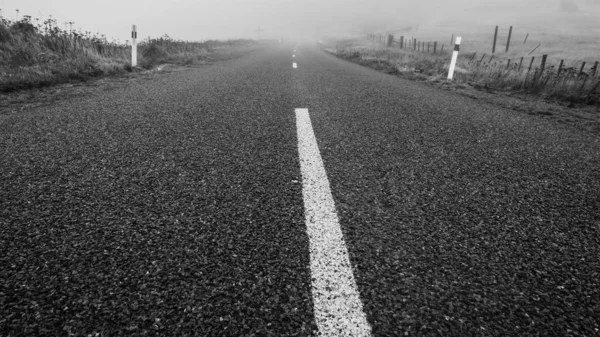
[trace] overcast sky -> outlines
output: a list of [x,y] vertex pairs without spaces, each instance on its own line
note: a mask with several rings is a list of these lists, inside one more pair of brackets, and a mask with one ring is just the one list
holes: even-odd
[[263,28],[262,37],[278,37],[292,34],[310,36],[335,32],[356,31],[392,30],[411,25],[433,26],[440,25],[471,26],[502,24],[523,24],[548,25],[549,29],[560,27],[566,29],[575,22],[591,22],[600,33],[600,0],[378,0],[173,0],[159,1],[137,0],[108,0],[98,1],[76,0],[0,0],[4,16],[14,21],[19,8],[20,14],[47,19],[50,14],[61,23],[75,21],[74,28],[105,34],[109,37],[123,41],[129,38],[131,25],[136,23],[140,37],[168,35],[179,39],[192,40],[257,37],[257,27]]

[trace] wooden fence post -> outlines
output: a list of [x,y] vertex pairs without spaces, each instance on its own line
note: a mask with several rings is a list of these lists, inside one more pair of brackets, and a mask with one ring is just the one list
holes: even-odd
[[387,46],[390,47],[392,46],[393,40],[393,35],[391,34],[389,34],[387,38]]
[[521,69],[521,68],[523,61],[524,57],[521,57],[520,62],[518,67],[518,71],[522,70]]
[[561,74],[564,63],[564,60],[561,60],[559,66],[557,73],[557,76],[561,76],[559,75]]
[[427,42],[427,52],[430,52],[430,42]]
[[592,74],[591,72],[591,77],[595,77],[599,63],[600,62],[596,61],[592,69],[591,68]]
[[483,60],[486,55],[485,52],[482,57],[478,63],[479,64],[481,64]]
[[453,33],[450,41],[451,46],[454,42],[454,35]]
[[531,69],[534,61],[535,57],[532,57],[528,70],[529,73]]
[[440,54],[444,53],[443,52],[444,47],[443,43],[441,47]]
[[540,69],[540,75],[544,72],[547,58],[547,56],[549,55],[545,54],[543,55],[542,56],[542,57]]
[[583,73],[583,72],[586,62],[583,62],[579,72],[579,75],[577,76],[581,76]]
[[512,33],[513,26],[510,26],[509,31],[506,47],[506,49],[505,53],[508,53],[509,49],[510,42]]
[[400,41],[400,48],[403,49],[404,45],[403,47],[404,43],[404,36],[401,36]]
[[507,64],[506,70],[507,69],[508,71],[511,61],[511,59],[508,59]]
[[418,43],[417,39],[414,39],[413,49],[416,50],[417,50],[417,41]]
[[433,53],[436,54],[437,48],[437,42],[434,42],[433,47]]
[[493,42],[492,54],[495,53],[497,39],[498,31],[498,26],[496,26],[495,29],[494,37]]
[[525,44],[528,38],[529,34],[530,33],[527,33],[525,38],[523,44]]

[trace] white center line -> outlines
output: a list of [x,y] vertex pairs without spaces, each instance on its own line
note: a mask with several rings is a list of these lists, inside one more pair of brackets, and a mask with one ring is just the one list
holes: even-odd
[[296,69],[297,68],[297,64],[295,61],[293,64],[293,68]]
[[328,180],[312,127],[308,109],[295,109],[297,125],[298,145],[302,178],[303,194],[307,231],[310,242],[310,262],[315,319],[319,330],[319,336],[371,336],[371,328],[366,319],[359,296],[335,207]]

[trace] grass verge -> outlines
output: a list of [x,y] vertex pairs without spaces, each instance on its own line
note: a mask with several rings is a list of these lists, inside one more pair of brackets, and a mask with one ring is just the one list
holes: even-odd
[[[68,82],[85,80],[96,77],[113,75],[135,71],[131,65],[131,46],[108,41],[106,37],[63,30],[58,27],[55,20],[46,20],[43,25],[33,25],[30,17],[24,17],[21,21],[13,22],[4,19],[0,19],[0,92],[10,92]],[[145,40],[138,44],[138,69],[150,69],[156,65],[165,63],[183,65],[205,64],[213,61],[233,58],[245,53],[255,47],[256,43],[250,40],[240,40],[192,42],[175,40],[166,35],[159,38]]]
[[[571,69],[558,73],[554,66],[546,69],[534,68],[530,69],[526,66],[520,66],[516,63],[508,64],[501,62],[483,62],[468,55],[459,55],[453,82],[460,84],[467,84],[477,89],[517,92],[542,96],[548,98],[575,103],[600,106],[600,71],[594,73],[580,73]],[[396,74],[411,79],[438,82],[446,81],[451,55],[447,52],[435,54],[425,53],[412,50],[388,47],[372,41],[356,40],[337,41],[325,47],[326,51],[341,58],[387,73]]]

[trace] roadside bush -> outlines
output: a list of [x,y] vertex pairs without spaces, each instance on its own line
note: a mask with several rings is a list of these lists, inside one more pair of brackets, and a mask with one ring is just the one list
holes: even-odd
[[166,58],[170,55],[161,47],[156,44],[150,44],[148,47],[143,50],[142,55],[143,59],[148,59],[151,63],[155,63],[160,60]]
[[0,43],[4,43],[8,42],[11,38],[11,34],[8,28],[4,23],[0,22]]
[[15,23],[11,25],[10,30],[13,34],[15,33],[19,33],[25,35],[32,35],[37,33],[37,28],[30,23],[25,21],[21,21]]

